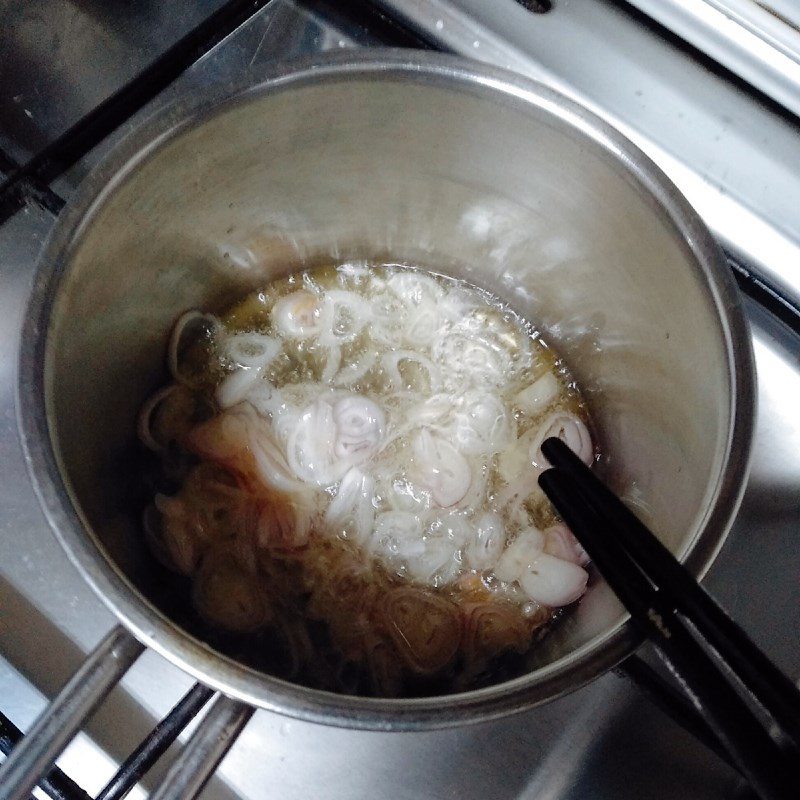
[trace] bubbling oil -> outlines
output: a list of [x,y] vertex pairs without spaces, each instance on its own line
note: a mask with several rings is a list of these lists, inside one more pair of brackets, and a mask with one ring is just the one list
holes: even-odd
[[586,556],[568,529],[558,520],[535,480],[546,465],[539,448],[545,437],[558,434],[589,464],[596,458],[586,408],[569,372],[532,325],[493,295],[464,282],[401,265],[348,263],[306,271],[272,282],[218,316],[191,310],[178,319],[168,351],[173,381],[144,406],[139,423],[140,438],[156,455],[173,491],[157,494],[145,512],[145,534],[152,551],[165,567],[190,579],[193,605],[214,636],[233,637],[244,649],[259,650],[258,665],[291,679],[335,691],[391,696],[464,689],[485,681],[499,658],[526,652],[560,608],[577,601],[587,587]]

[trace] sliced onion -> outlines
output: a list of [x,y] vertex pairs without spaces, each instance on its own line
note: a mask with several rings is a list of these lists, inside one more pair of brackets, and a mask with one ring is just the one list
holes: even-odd
[[364,262],[349,262],[341,264],[336,268],[338,273],[347,278],[358,280],[368,277],[370,273],[370,267]]
[[262,483],[268,487],[283,492],[295,492],[305,488],[293,475],[286,458],[272,437],[271,433],[266,426],[252,426],[249,432],[247,443],[257,469],[257,474]]
[[242,367],[228,374],[218,386],[215,394],[218,405],[223,409],[232,407],[245,400],[260,381],[262,373],[260,369]]
[[166,554],[167,558],[165,565],[184,575],[192,575],[201,556],[197,542],[190,532],[186,506],[180,498],[157,494],[153,504],[160,517],[158,523],[151,514],[145,532],[150,538],[150,544],[155,546],[153,551],[156,556]]
[[427,537],[422,543],[422,552],[412,557],[407,557],[406,564],[409,576],[418,581],[436,587],[445,585],[453,581],[459,574],[461,565],[457,559],[458,548],[450,541],[444,537]]
[[335,530],[342,527],[349,518],[353,521],[355,537],[358,544],[364,545],[373,533],[375,512],[373,503],[375,480],[371,477],[366,475],[355,466],[344,476],[334,497],[330,502],[324,516],[325,523],[329,530]]
[[591,465],[594,460],[594,450],[590,434],[586,426],[580,418],[571,412],[559,411],[549,415],[539,428],[530,446],[529,457],[534,468],[540,472],[551,466],[541,451],[541,445],[549,437],[559,437],[586,465]]
[[190,433],[187,439],[188,446],[193,452],[202,457],[225,464],[229,462],[235,462],[247,448],[248,440],[248,426],[247,415],[242,412],[242,407],[237,407],[197,425]]
[[462,548],[474,539],[475,532],[472,524],[463,513],[443,509],[435,511],[431,514],[431,522],[429,526],[434,536],[440,536],[446,539],[457,550]]
[[531,428],[518,438],[516,442],[499,454],[497,461],[498,472],[500,477],[509,484],[522,479],[535,483],[536,477],[529,456],[530,449],[538,431]]
[[506,548],[498,560],[494,570],[496,577],[503,581],[509,581],[519,580],[525,572],[539,557],[542,553],[544,545],[544,536],[537,528],[529,527],[519,533],[516,537]]
[[[341,345],[352,341],[363,329],[371,319],[371,308],[369,303],[361,296],[353,292],[342,290],[328,290],[324,296],[321,313],[319,340],[323,345]],[[343,326],[339,320],[339,313],[344,309],[350,318],[347,325]]]
[[335,427],[331,406],[323,401],[319,401],[302,413],[288,437],[287,448],[287,460],[294,473],[302,480],[323,485],[330,483],[330,467],[332,460],[332,451],[335,438]]
[[561,559],[574,563],[580,566],[584,566],[590,562],[588,554],[574,535],[565,524],[559,523],[548,528],[544,531],[545,539],[544,551],[549,554]]
[[374,530],[370,544],[370,551],[374,554],[385,557],[391,562],[399,559],[406,560],[418,557],[424,554],[424,547],[422,525],[420,517],[410,512],[392,511],[376,514]]
[[173,383],[159,390],[149,397],[140,410],[137,420],[137,435],[142,444],[149,449],[159,453],[164,450],[165,445],[159,442],[154,436],[152,432],[153,416],[162,401],[175,391],[177,385]]
[[443,287],[434,279],[417,271],[409,270],[401,270],[387,279],[387,287],[408,305],[419,305],[428,300],[437,301],[444,293]]
[[466,610],[466,620],[463,649],[468,662],[474,658],[482,659],[495,657],[509,650],[524,652],[530,637],[526,626],[517,607],[511,603],[493,601],[471,605]]
[[260,416],[273,418],[277,417],[285,407],[283,396],[280,390],[264,379],[254,384],[247,394],[247,401],[255,410]]
[[278,614],[275,620],[276,627],[282,637],[288,657],[287,676],[292,679],[298,677],[315,659],[315,649],[308,632],[305,622],[297,617],[290,618],[283,614]]
[[261,504],[258,514],[256,528],[256,540],[259,547],[273,551],[289,551],[302,547],[307,544],[310,534],[312,518],[316,510],[312,495],[304,487],[290,494],[277,496]]
[[371,351],[360,355],[358,359],[354,364],[350,364],[340,369],[333,381],[336,386],[350,386],[363,379],[366,375],[373,367],[377,360],[377,354]]
[[385,415],[376,403],[360,395],[350,395],[336,402],[333,408],[333,417],[336,427],[336,436],[333,453],[338,457],[351,459],[351,463],[361,463],[373,455],[379,448],[385,429]]
[[438,393],[441,381],[439,368],[427,357],[411,350],[397,350],[384,354],[381,360],[382,365],[393,387],[398,390],[406,389],[399,367],[400,362],[407,361],[419,365],[428,376],[430,394]]
[[480,304],[473,294],[457,287],[449,289],[438,303],[438,308],[442,319],[453,323],[457,323],[468,317],[471,312],[478,308]]
[[454,604],[427,591],[411,587],[391,590],[386,596],[383,611],[387,629],[406,665],[416,672],[424,675],[438,673],[450,664],[457,652],[461,636],[461,628],[458,610]]
[[443,439],[430,433],[427,429],[422,429],[415,439],[413,448],[414,456],[413,474],[416,480],[430,492],[435,502],[442,507],[450,507],[462,500],[469,490],[473,478],[468,462],[454,447]]
[[363,461],[363,455],[357,453],[350,457],[342,458],[337,456],[334,451],[337,438],[337,429],[331,405],[324,400],[319,400],[304,411],[296,421],[288,436],[287,443],[287,458],[289,465],[300,480],[321,486],[328,486],[339,481],[354,464]]
[[175,380],[182,383],[187,382],[185,376],[181,375],[180,368],[180,354],[183,348],[183,338],[190,326],[195,326],[202,322],[214,334],[221,326],[219,320],[212,315],[194,309],[186,312],[179,317],[172,330],[168,347],[168,367],[170,372]]
[[441,321],[440,314],[435,302],[431,300],[420,304],[418,307],[410,309],[407,319],[402,328],[402,338],[405,343],[418,348],[428,348],[433,340],[439,332],[441,327]]
[[535,415],[542,411],[557,397],[559,390],[559,384],[556,375],[552,372],[548,371],[518,393],[515,398],[515,405],[528,415]]
[[489,455],[503,451],[510,444],[513,433],[509,416],[502,401],[494,394],[481,392],[477,393],[469,393],[463,398],[462,409],[456,416],[454,432],[455,443],[460,451],[466,454]]
[[342,355],[341,348],[337,346],[333,346],[328,350],[324,367],[321,376],[321,383],[326,385],[331,383],[339,370],[341,363]]
[[269,488],[284,492],[289,492],[305,488],[293,475],[282,452],[274,440],[272,431],[268,423],[256,414],[255,410],[248,404],[241,404],[195,427],[188,437],[188,445],[196,454],[222,464],[248,479],[257,481]]
[[[403,331],[407,316],[408,310],[404,302],[392,292],[382,290],[380,286],[376,287],[372,285],[371,304],[373,311],[369,329],[371,340],[390,347],[395,347],[402,341]],[[371,283],[376,284],[375,278]]]
[[431,351],[433,360],[445,370],[445,375],[449,382],[464,383],[478,386],[493,387],[500,386],[506,379],[511,364],[510,356],[477,337],[476,331],[461,331],[455,328],[444,333],[434,341]]
[[278,300],[273,308],[271,317],[274,327],[288,338],[305,339],[319,334],[322,330],[321,315],[322,306],[319,299],[312,293],[303,289],[294,292]]
[[199,613],[214,626],[238,633],[252,632],[263,626],[270,617],[265,598],[259,589],[256,578],[245,573],[238,567],[233,559],[225,556],[214,556],[205,558],[201,569],[195,578],[192,592],[193,602]]
[[530,598],[546,605],[556,607],[566,605],[575,601],[585,592],[589,574],[580,566],[542,552],[537,559],[524,571],[518,580],[521,587]]
[[467,562],[472,569],[481,570],[489,569],[494,566],[504,549],[506,536],[502,519],[495,513],[488,512],[481,515],[477,522],[475,534],[467,549]]
[[252,369],[261,369],[269,365],[272,360],[281,352],[281,344],[275,339],[262,334],[251,332],[246,332],[226,336],[223,342],[223,349],[226,357],[239,366]]
[[340,483],[336,494],[330,502],[326,510],[324,518],[327,525],[334,525],[343,521],[356,505],[361,491],[362,480],[365,476],[360,469],[354,467],[347,472]]
[[371,687],[375,695],[381,697],[396,697],[401,694],[403,682],[402,664],[393,645],[380,637],[368,637],[365,647]]

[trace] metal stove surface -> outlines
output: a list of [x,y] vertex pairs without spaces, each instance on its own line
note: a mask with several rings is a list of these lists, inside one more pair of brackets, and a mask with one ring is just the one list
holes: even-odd
[[[489,724],[433,733],[368,733],[326,728],[257,712],[205,791],[208,798],[473,798],[613,798],[635,795],[648,798],[731,798],[747,796],[736,774],[655,708],[625,680],[610,673],[589,686],[534,711]],[[0,709],[24,730],[113,623],[112,617],[82,581],[51,536],[27,478],[17,438],[13,398],[20,320],[37,256],[54,219],[46,212],[28,207],[0,228]],[[800,394],[800,342],[752,302],[749,307],[757,360],[760,402],[752,474],[738,520],[706,583],[778,663],[796,678],[800,670],[800,607],[795,596],[800,567],[800,421],[796,399]],[[22,161],[123,82],[143,63],[219,3],[164,3],[134,2],[121,15],[96,12],[109,4],[41,1],[38,26],[2,26],[0,144],[13,139],[13,156]],[[204,87],[248,71],[255,79],[272,59],[342,47],[414,43],[390,24],[349,4],[276,0],[196,64],[141,114],[189,87]],[[152,652],[145,652],[58,763],[90,793],[97,793],[121,760],[192,684],[189,678]],[[626,31],[663,56],[666,46],[694,82],[673,86],[675,110],[691,107],[694,92],[718,81],[725,100],[726,80],[642,28],[635,18],[626,18]],[[755,157],[778,164],[782,154],[800,145],[800,133],[777,114],[764,122],[766,132],[780,130],[781,151],[754,153]],[[68,194],[121,129],[57,182],[58,192]],[[765,266],[791,284],[797,280],[800,263],[788,264],[762,248]],[[553,74],[547,48],[536,52],[538,15],[530,15],[530,62]],[[775,203],[760,186],[748,205],[743,180],[730,194],[750,212]],[[725,165],[741,167],[742,149],[725,143],[704,177]],[[49,48],[40,39],[42,26],[56,30],[68,11],[78,38],[54,37]],[[615,106],[597,80],[587,95],[594,104]],[[615,4],[581,0],[594,14],[622,14]],[[569,0],[556,4],[549,25],[568,24]],[[800,211],[796,220],[771,217],[784,233],[800,230]],[[140,798],[164,773],[162,763],[136,791]],[[613,37],[593,54],[597,62],[613,58]],[[685,169],[703,142],[696,142],[682,163],[679,147],[670,153]],[[628,87],[648,76],[633,70],[618,81]],[[17,7],[13,0],[0,0],[6,23]],[[748,126],[767,111],[753,99]],[[739,114],[748,106],[736,90]],[[27,134],[20,113],[35,125]],[[427,4],[408,2],[409,14]],[[444,45],[462,50],[456,36]],[[575,87],[575,74],[558,78]]]

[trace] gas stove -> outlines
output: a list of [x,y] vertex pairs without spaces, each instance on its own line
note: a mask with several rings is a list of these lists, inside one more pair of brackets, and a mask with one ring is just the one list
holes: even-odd
[[[723,245],[747,295],[759,379],[759,407],[751,477],[736,523],[705,583],[778,664],[796,679],[800,673],[800,607],[795,600],[800,563],[800,414],[800,343],[796,311],[800,288],[800,124],[780,95],[745,69],[734,75],[724,47],[698,49],[641,12],[650,4],[587,0],[532,2],[461,0],[377,0],[373,3],[300,0],[240,3],[240,14],[227,16],[225,0],[110,3],[33,0],[24,4],[0,1],[0,173],[8,175],[77,129],[69,158],[54,176],[40,170],[23,185],[17,210],[0,225],[0,471],[0,711],[24,732],[116,621],[83,582],[51,535],[27,476],[16,432],[14,392],[21,317],[38,255],[62,204],[94,164],[126,131],[184,91],[217,88],[246,73],[255,83],[273,62],[339,48],[386,46],[439,48],[495,63],[545,81],[593,109],[621,129],[655,159],[690,199]],[[208,798],[355,798],[613,798],[635,794],[649,798],[731,798],[748,796],[737,774],[655,705],[623,673],[610,674],[544,707],[499,721],[450,730],[416,733],[357,732],[290,720],[260,710],[253,715],[203,791]],[[93,798],[137,745],[192,685],[192,679],[151,651],[144,652],[57,762],[61,769]],[[142,798],[157,786],[198,724],[196,719],[130,795]],[[203,32],[180,49],[186,35],[210,20]],[[139,78],[140,93],[125,91]]]

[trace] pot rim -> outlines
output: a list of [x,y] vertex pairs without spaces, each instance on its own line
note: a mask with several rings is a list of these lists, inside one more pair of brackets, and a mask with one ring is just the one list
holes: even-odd
[[666,215],[690,253],[713,298],[726,343],[732,409],[727,448],[709,510],[683,561],[694,576],[703,576],[722,546],[743,495],[749,463],[755,407],[755,376],[751,340],[739,293],[721,250],[698,215],[668,177],[641,150],[596,115],[541,83],[489,66],[450,55],[394,49],[371,49],[361,52],[340,52],[277,65],[255,86],[246,79],[199,96],[184,94],[140,124],[132,124],[124,137],[80,185],[55,224],[40,260],[23,324],[17,403],[19,429],[29,474],[53,532],[75,566],[103,602],[137,638],[196,679],[240,701],[301,720],[344,727],[378,730],[410,730],[447,727],[492,719],[532,707],[584,685],[629,656],[643,641],[627,617],[577,650],[536,671],[497,685],[458,694],[406,699],[355,697],[306,688],[256,671],[222,655],[178,627],[139,593],[104,553],[73,504],[59,469],[48,426],[44,371],[49,318],[71,250],[96,211],[130,173],[170,139],[230,107],[275,92],[327,80],[378,78],[449,84],[462,90],[476,91],[546,110],[593,140]]

